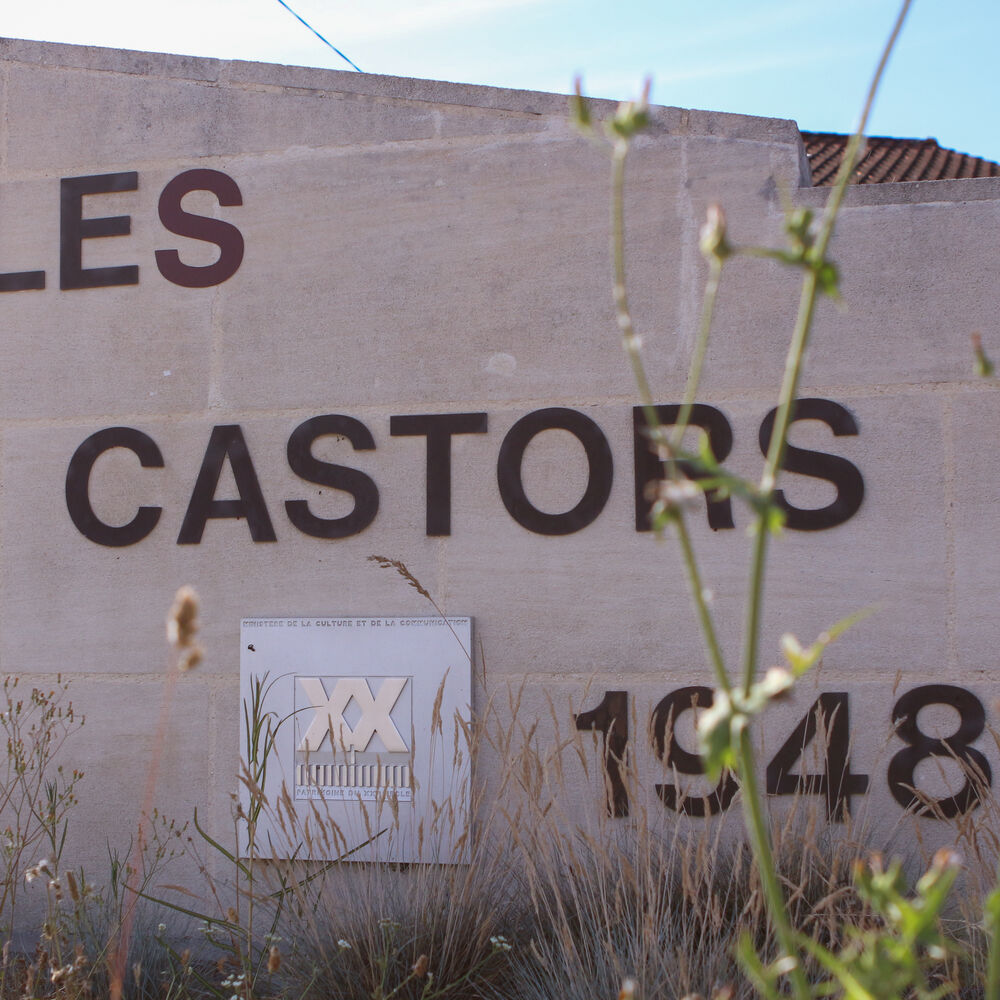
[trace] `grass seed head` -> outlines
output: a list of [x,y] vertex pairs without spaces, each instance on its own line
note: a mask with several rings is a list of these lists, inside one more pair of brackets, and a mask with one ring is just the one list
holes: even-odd
[[186,649],[194,643],[194,638],[198,630],[197,618],[199,609],[199,601],[196,593],[192,587],[185,585],[177,591],[167,619],[167,638],[169,643],[177,649]]
[[177,664],[178,670],[182,672],[188,672],[196,668],[204,660],[204,651],[200,644],[194,643],[182,651]]

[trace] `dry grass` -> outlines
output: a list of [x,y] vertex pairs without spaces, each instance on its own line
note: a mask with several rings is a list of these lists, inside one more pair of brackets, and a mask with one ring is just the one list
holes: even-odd
[[[391,859],[391,829],[381,861],[227,863],[219,854],[226,876],[207,882],[204,900],[180,899],[185,908],[208,915],[210,924],[201,934],[177,912],[147,909],[137,922],[121,992],[126,997],[342,998],[346,1000],[549,1000],[611,1000],[626,978],[635,980],[639,998],[677,998],[730,986],[737,998],[753,994],[731,953],[736,937],[748,931],[763,954],[772,951],[758,878],[735,817],[701,821],[646,813],[642,803],[658,800],[630,787],[633,810],[627,820],[576,821],[574,769],[589,761],[590,793],[598,792],[593,737],[588,733],[560,733],[553,714],[543,727],[525,725],[524,691],[511,690],[486,706],[461,736],[474,763],[472,819],[443,801],[425,832],[424,856],[433,857],[436,842],[462,841],[468,864],[395,864]],[[52,900],[34,952],[5,951],[1,998],[107,996],[107,960],[126,908],[120,892],[127,879],[120,867],[99,892],[52,870],[62,898]],[[793,802],[774,823],[776,853],[794,926],[832,947],[843,940],[845,928],[874,925],[851,885],[853,859],[886,848],[861,826],[831,828],[819,819],[815,797]],[[969,945],[970,961],[959,977],[973,994],[979,985],[984,945],[979,928],[982,894],[992,889],[1000,839],[1000,806],[986,794],[981,808],[953,822],[954,840],[969,864],[951,929]],[[317,808],[303,824],[283,800],[258,803],[291,847],[304,841],[309,852],[336,852],[346,839]],[[161,822],[162,838],[150,835],[145,884],[153,884],[163,845],[186,843]],[[189,832],[188,861],[209,872],[204,854],[217,848]],[[388,802],[368,821],[376,832],[395,821]],[[7,892],[24,873],[7,865]]]

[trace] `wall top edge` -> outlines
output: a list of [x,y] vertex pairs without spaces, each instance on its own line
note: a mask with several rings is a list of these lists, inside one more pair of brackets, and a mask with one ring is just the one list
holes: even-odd
[[[978,201],[1000,201],[1000,177],[958,178],[954,179],[850,185],[846,191],[844,203],[845,208],[906,204],[958,203]],[[828,187],[800,188],[795,193],[797,199],[810,206],[824,206],[832,189]]]
[[[567,95],[461,83],[370,74],[347,71],[48,42],[0,37],[0,63],[19,63],[57,70],[80,70],[193,81],[219,86],[262,86],[332,92],[394,100],[467,107],[502,113],[532,114],[562,119],[567,116]],[[802,141],[795,121],[656,105],[652,110],[654,132],[742,140],[799,147]],[[613,113],[615,101],[594,99],[592,106],[599,117]]]

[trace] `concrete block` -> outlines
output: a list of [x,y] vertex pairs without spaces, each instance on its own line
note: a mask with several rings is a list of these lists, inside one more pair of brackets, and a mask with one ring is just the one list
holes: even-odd
[[[396,151],[367,150],[347,157],[293,157],[278,164],[262,163],[246,176],[244,197],[261,215],[247,226],[248,254],[240,273],[220,289],[223,325],[221,401],[230,406],[254,405],[265,397],[293,406],[313,406],[318,399],[335,400],[338,407],[364,405],[373,393],[409,407],[447,406],[464,399],[547,398],[555,379],[587,386],[587,394],[629,391],[627,369],[618,360],[606,244],[607,169],[603,157],[580,142],[506,140],[505,146]],[[636,164],[650,190],[635,193],[635,240],[641,245],[654,232],[653,249],[634,254],[638,311],[646,316],[674,293],[674,283],[662,281],[662,270],[672,268],[668,245],[660,247],[659,236],[672,230],[673,204],[661,194],[667,177],[662,154]],[[273,291],[263,303],[247,291],[262,281]],[[287,239],[289,212],[300,219]]]

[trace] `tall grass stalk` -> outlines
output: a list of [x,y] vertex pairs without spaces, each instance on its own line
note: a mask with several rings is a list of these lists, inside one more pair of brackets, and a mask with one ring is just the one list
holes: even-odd
[[165,748],[171,705],[179,673],[192,669],[201,662],[203,651],[194,638],[197,634],[198,598],[191,587],[183,587],[178,590],[167,618],[167,641],[171,648],[157,726],[146,776],[143,800],[139,815],[134,846],[136,857],[126,857],[124,912],[109,959],[110,971],[109,993],[111,1000],[121,1000],[124,987],[126,968],[135,916],[142,889],[142,857],[147,848],[148,828],[154,817],[154,806],[159,767]]

